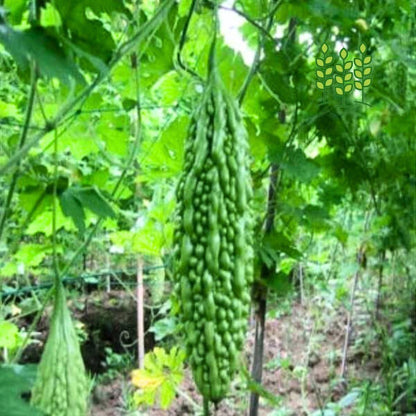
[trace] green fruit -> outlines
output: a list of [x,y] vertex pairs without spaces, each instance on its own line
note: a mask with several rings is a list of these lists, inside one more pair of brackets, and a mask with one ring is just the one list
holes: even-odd
[[244,338],[250,299],[249,286],[252,280],[252,240],[250,199],[252,194],[247,152],[248,146],[247,137],[237,105],[226,90],[215,69],[211,69],[208,81],[200,103],[192,118],[185,149],[185,165],[177,190],[177,221],[174,233],[174,274],[181,290],[177,292],[181,306],[179,310],[181,320],[185,325],[185,339],[195,382],[201,394],[211,401],[218,402],[227,394],[231,380],[235,372]]
[[49,334],[38,369],[36,381],[32,391],[31,404],[44,412],[48,416],[86,416],[88,397],[89,385],[77,337],[66,302],[63,285],[59,283],[55,289],[55,299]]

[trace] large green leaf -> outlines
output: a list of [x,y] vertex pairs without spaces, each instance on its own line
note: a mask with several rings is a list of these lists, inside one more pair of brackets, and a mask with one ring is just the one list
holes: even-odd
[[307,158],[303,151],[299,148],[291,148],[287,150],[287,156],[280,166],[284,170],[293,178],[298,180],[302,182],[310,182],[319,172],[319,167],[312,160]]
[[6,416],[41,416],[42,413],[29,405],[28,401],[23,398],[25,397],[29,397],[30,391],[35,381],[37,368],[36,365],[29,364],[24,366],[18,365],[6,365],[0,366],[0,414]]
[[62,211],[66,216],[71,217],[74,223],[82,235],[85,230],[85,214],[82,206],[78,198],[74,195],[73,188],[69,188],[63,192],[60,196],[60,202],[62,209]]
[[85,215],[84,208],[87,208],[95,214],[103,218],[115,218],[115,212],[107,201],[96,187],[86,187],[72,186],[63,192],[60,197],[60,201],[63,213],[67,216],[71,217],[81,234],[85,232]]
[[27,0],[5,0],[4,2],[4,6],[9,13],[8,20],[13,24],[19,24],[22,18],[23,14],[27,9]]
[[75,197],[80,201],[82,205],[90,210],[97,215],[104,218],[109,217],[115,218],[115,213],[111,206],[108,202],[99,191],[97,187],[83,188],[75,188],[74,186],[73,190]]
[[[103,13],[111,17],[114,12],[129,13],[122,2],[117,0],[78,0],[75,2],[70,2],[66,0],[55,0],[54,5],[60,14],[63,27],[72,43],[85,52],[107,63],[111,58],[115,47],[115,43],[110,33],[99,19]],[[98,18],[87,18],[88,10],[92,12]]]
[[72,79],[81,83],[85,82],[75,63],[66,55],[64,50],[57,40],[46,33],[42,27],[32,28],[22,31],[17,31],[4,24],[0,24],[0,41],[16,61],[22,71],[28,71],[30,64],[30,60],[36,61],[40,73],[44,76],[50,78],[58,78],[63,82],[68,84]]

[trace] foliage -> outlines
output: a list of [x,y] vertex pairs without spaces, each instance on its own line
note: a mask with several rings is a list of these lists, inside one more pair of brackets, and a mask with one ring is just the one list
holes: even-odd
[[19,330],[18,326],[9,321],[4,320],[0,322],[0,348],[3,349],[3,359],[6,363],[12,358],[14,353],[23,343],[25,337],[25,333]]
[[34,416],[40,416],[42,413],[38,410],[30,406],[23,396],[28,395],[28,394],[35,380],[37,368],[36,365],[2,365],[0,368],[0,383],[2,387],[0,390],[0,404],[2,411],[5,414],[12,416],[19,416],[23,415]]
[[[248,88],[240,107],[249,138],[255,224],[255,280],[269,289],[269,299],[287,307],[283,309],[271,308],[267,319],[278,319],[290,312],[286,302],[302,292],[331,306],[331,313],[348,306],[352,276],[358,269],[356,254],[362,247],[369,262],[358,288],[367,295],[371,312],[378,298],[381,317],[353,347],[373,352],[372,337],[381,343],[382,372],[379,379],[355,384],[350,392],[358,393],[353,410],[358,414],[392,414],[414,404],[414,357],[409,353],[414,331],[410,294],[414,294],[414,276],[416,184],[414,117],[416,110],[415,4],[409,0],[396,2],[356,1],[347,6],[342,0],[289,2],[237,0],[232,12],[224,1],[220,5],[222,31],[217,40],[219,70],[228,90],[236,98],[250,70],[251,59],[259,49]],[[155,273],[154,280],[164,282],[161,304],[172,291],[171,266],[176,186],[185,161],[185,141],[193,112],[205,86],[212,20],[212,1],[202,1],[187,23],[191,0],[145,1],[81,0],[75,6],[62,0],[36,2],[5,0],[0,8],[0,284],[2,288],[2,317],[10,304],[17,304],[24,314],[41,307],[30,287],[50,281],[55,266],[62,276],[83,274],[87,269],[131,268],[133,256],[145,256],[149,263],[162,262],[168,266],[164,277]],[[277,165],[276,216],[270,236],[263,234],[269,165]],[[166,317],[151,326],[160,339],[169,333],[169,342],[178,342],[176,321]],[[242,47],[235,47],[224,27],[228,15],[242,20],[235,33]],[[3,343],[19,345],[23,331],[7,324]],[[325,411],[341,412],[339,402],[326,405]],[[19,356],[19,348],[8,348],[9,359]],[[128,276],[122,276],[123,285],[134,284]],[[325,326],[330,317],[320,317],[319,324]],[[18,290],[22,298],[6,294]],[[260,276],[266,265],[269,273]]]
[[139,389],[134,395],[134,400],[137,405],[143,404],[152,405],[158,397],[161,409],[167,409],[171,403],[175,396],[175,392],[183,378],[183,364],[185,357],[185,353],[176,347],[172,348],[168,353],[162,348],[156,347],[153,351],[145,355],[144,365],[143,369],[134,370],[131,374],[132,384]]

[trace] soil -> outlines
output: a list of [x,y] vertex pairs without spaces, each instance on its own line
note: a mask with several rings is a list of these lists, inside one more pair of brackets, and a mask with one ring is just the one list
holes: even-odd
[[[123,291],[112,291],[108,293],[100,291],[77,298],[76,302],[69,300],[69,307],[75,321],[82,324],[80,330],[87,339],[82,343],[81,350],[86,368],[91,374],[99,374],[106,371],[105,363],[105,348],[111,348],[113,352],[120,354],[128,352],[134,356],[136,355],[137,324],[136,303],[134,298],[129,294]],[[20,363],[38,363],[47,337],[51,312],[51,306],[44,312],[35,330],[38,342],[30,344],[25,350]],[[155,344],[153,333],[147,331],[151,323],[151,318],[149,310],[145,308],[145,351],[151,350]],[[20,325],[28,327],[32,317],[28,317],[26,322],[21,322]],[[148,299],[145,294],[145,304]]]
[[[267,319],[264,352],[263,386],[271,393],[281,399],[281,407],[290,410],[290,416],[301,416],[323,407],[327,403],[337,401],[346,393],[346,386],[339,378],[345,334],[347,312],[343,309],[335,310],[331,309],[325,310],[318,305],[311,303],[306,307],[295,301],[287,315]],[[187,369],[180,390],[182,394],[176,396],[168,410],[161,410],[156,406],[142,410],[138,413],[125,411],[123,391],[128,383],[128,376],[113,381],[107,385],[99,385],[94,393],[94,401],[91,412],[91,416],[111,416],[132,415],[160,416],[199,415],[195,403],[201,407],[201,398],[196,390],[189,370]],[[347,359],[347,379],[359,379],[376,376],[379,369],[377,360],[354,346],[355,340],[365,330],[370,318],[357,304],[357,314],[360,318],[352,333]],[[215,416],[244,416],[248,407],[248,396],[239,380],[232,385],[230,396],[221,402],[215,412]],[[254,325],[251,326],[245,349],[245,353],[248,363],[254,343]],[[267,416],[274,409],[261,398],[259,416]],[[348,408],[344,414],[348,414]]]

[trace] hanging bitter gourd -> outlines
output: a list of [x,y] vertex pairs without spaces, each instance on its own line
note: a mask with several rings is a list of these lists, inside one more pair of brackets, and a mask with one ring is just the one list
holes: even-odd
[[175,250],[175,277],[180,309],[180,315],[184,328],[188,354],[195,382],[201,394],[209,401],[218,402],[225,396],[238,364],[239,353],[242,348],[246,329],[250,298],[249,287],[252,277],[252,242],[250,209],[251,187],[248,164],[248,147],[247,136],[237,104],[224,87],[216,68],[212,64],[207,84],[200,103],[192,118],[185,147],[184,170],[177,187],[177,216],[174,236]]
[[31,403],[44,412],[48,416],[86,416],[89,389],[89,385],[84,366],[76,333],[70,316],[70,312],[66,304],[64,289],[60,282],[55,289],[55,299],[49,334],[38,370],[37,378],[32,393]]

